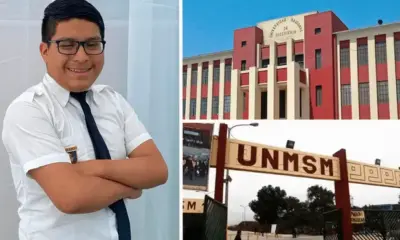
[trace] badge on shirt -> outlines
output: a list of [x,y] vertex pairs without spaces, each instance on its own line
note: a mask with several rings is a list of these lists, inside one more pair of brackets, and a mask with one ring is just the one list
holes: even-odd
[[73,146],[65,148],[66,151],[69,155],[71,162],[72,164],[73,162],[73,164],[77,162],[77,146]]

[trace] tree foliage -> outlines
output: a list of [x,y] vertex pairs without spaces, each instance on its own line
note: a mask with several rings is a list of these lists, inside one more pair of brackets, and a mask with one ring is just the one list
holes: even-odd
[[278,187],[274,187],[271,185],[262,187],[257,194],[257,199],[250,202],[249,205],[250,209],[255,213],[255,220],[262,224],[273,224],[277,221],[279,217],[283,215],[286,209],[286,202],[285,200],[286,196],[286,192],[282,189]]
[[335,197],[333,192],[321,186],[317,185],[312,186],[307,189],[307,199],[303,202],[297,198],[292,196],[287,196],[286,191],[278,187],[273,187],[272,184],[261,188],[257,194],[257,198],[249,203],[249,206],[255,214],[255,220],[262,224],[277,224],[281,226],[285,229],[290,229],[308,226],[318,232],[323,226],[323,213],[335,209],[334,198]]

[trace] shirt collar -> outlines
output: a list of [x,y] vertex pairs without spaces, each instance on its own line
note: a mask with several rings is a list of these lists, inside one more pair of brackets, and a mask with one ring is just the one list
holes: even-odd
[[[57,100],[63,107],[65,107],[69,100],[70,96],[70,91],[64,88],[60,85],[47,73],[46,73],[43,80],[44,85],[45,85]],[[88,92],[94,94],[99,92],[103,90],[105,88],[101,85],[99,86],[91,86]]]

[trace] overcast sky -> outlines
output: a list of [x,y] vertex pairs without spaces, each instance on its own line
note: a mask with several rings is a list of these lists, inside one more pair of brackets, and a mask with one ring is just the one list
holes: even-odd
[[[400,121],[341,121],[278,121],[274,121],[259,121],[259,127],[237,127],[232,130],[231,138],[264,144],[277,147],[285,147],[287,139],[294,140],[296,150],[325,155],[331,155],[342,148],[346,149],[348,160],[358,161],[373,164],[376,158],[381,159],[381,165],[383,166],[397,169],[400,165],[400,148],[398,138],[400,131]],[[309,186],[318,184],[334,191],[334,183],[330,181],[267,174],[233,171],[229,171],[232,178],[229,188],[229,206],[228,221],[230,225],[240,222],[243,218],[243,206],[248,206],[249,201],[256,199],[257,190],[269,184],[283,188],[289,195],[294,196],[302,200],[306,200],[306,191]],[[400,189],[354,184],[350,184],[350,194],[353,198],[353,204],[360,206],[367,204],[380,204],[397,203]],[[183,190],[183,198],[204,198],[204,192]],[[208,194],[214,197],[215,168],[210,170]],[[253,220],[253,213],[250,208],[246,207],[246,220]],[[255,121],[228,121],[228,127],[241,123],[249,123]],[[214,125],[214,135],[218,134],[218,124]]]

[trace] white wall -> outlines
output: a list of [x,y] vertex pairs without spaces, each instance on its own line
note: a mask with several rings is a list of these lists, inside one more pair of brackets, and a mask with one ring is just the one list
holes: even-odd
[[[169,166],[169,180],[167,184],[159,188],[147,191],[143,195],[140,200],[133,201],[128,206],[134,239],[179,239],[179,170],[178,166],[179,152],[179,128],[178,107],[180,102],[178,96],[179,63],[178,24],[178,0],[114,0],[91,0],[102,14],[106,23],[106,65],[98,82],[108,84],[128,98],[160,148]],[[45,69],[39,54],[40,26],[44,8],[52,0],[0,0],[0,80],[2,84],[0,91],[0,120],[4,118],[4,111],[12,100],[27,88],[41,81]],[[13,240],[17,238],[18,219],[17,212],[18,205],[10,172],[8,157],[2,144],[0,144],[0,233],[1,239]],[[156,229],[151,228],[155,225]]]

